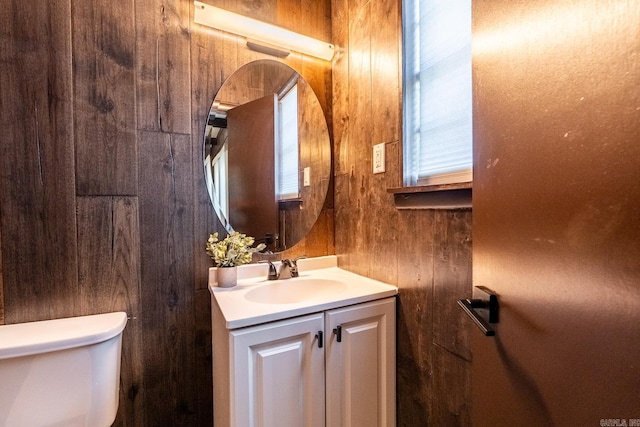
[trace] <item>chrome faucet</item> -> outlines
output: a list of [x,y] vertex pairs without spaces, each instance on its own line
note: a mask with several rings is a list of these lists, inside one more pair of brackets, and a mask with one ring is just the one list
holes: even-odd
[[270,260],[262,260],[258,262],[261,263],[268,263],[269,265],[268,275],[267,279],[270,280],[277,280],[279,275],[278,274],[274,265]]
[[294,259],[282,259],[280,267],[277,271],[275,266],[271,261],[267,260],[259,261],[269,264],[268,280],[280,280],[294,278],[299,276],[299,273],[297,263],[298,259],[306,258],[306,256],[301,256]]

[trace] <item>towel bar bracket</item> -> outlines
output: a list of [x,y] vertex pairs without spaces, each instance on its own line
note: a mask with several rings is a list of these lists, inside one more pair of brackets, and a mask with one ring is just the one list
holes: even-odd
[[497,295],[488,289],[482,286],[475,286],[473,293],[474,298],[470,299],[464,299],[458,300],[458,304],[471,318],[474,322],[482,331],[487,336],[495,336],[495,331],[490,324],[499,322],[499,307]]

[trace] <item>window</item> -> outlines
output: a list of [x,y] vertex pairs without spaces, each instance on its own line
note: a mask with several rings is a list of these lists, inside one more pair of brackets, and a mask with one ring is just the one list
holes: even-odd
[[299,197],[298,154],[298,97],[297,84],[295,84],[277,100],[276,147],[275,145],[276,159],[276,196],[277,200],[285,200],[294,199]]
[[437,185],[472,181],[472,97],[471,74],[471,0],[403,0],[403,32],[404,60],[403,112],[404,186]]
[[[228,181],[228,141],[224,140],[223,146],[213,159],[209,159],[211,154],[207,155],[205,162],[209,163],[210,167],[205,167],[205,172],[208,176],[206,180],[209,193],[213,202],[214,208],[222,224],[230,234],[233,230],[228,220],[229,216]],[[210,149],[206,151],[210,153]],[[226,128],[224,132],[226,135]]]

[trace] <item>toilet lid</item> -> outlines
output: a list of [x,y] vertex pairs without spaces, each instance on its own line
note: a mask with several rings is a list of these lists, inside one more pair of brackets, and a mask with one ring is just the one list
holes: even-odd
[[127,315],[123,312],[110,313],[59,319],[32,322],[0,326],[0,359],[4,359],[48,352],[61,350],[98,343],[110,339],[122,332],[127,322]]

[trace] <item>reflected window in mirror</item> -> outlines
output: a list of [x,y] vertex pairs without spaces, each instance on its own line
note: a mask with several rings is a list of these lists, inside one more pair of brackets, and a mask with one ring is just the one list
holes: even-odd
[[[214,126],[213,120],[217,121],[217,125],[220,126],[220,121],[226,118],[224,113],[215,113],[211,112],[209,119],[212,122],[207,125],[205,133],[205,180],[208,192],[213,202],[214,208],[224,228],[230,233],[234,231],[229,220],[229,193],[227,176],[228,172],[228,141],[226,128]],[[214,149],[215,145],[220,145],[222,148]]]
[[404,186],[425,186],[468,182],[472,181],[472,85],[471,62],[471,0],[433,1],[403,0],[403,151]]
[[213,175],[211,195],[216,199],[219,212],[219,216],[223,225],[229,232],[233,231],[228,221],[229,215],[228,190],[228,186],[226,177],[228,169],[228,146],[226,142],[221,150],[212,160],[211,169]]
[[299,198],[299,185],[298,166],[299,162],[298,105],[298,87],[296,83],[287,88],[285,92],[279,95],[277,101],[277,129],[275,141],[276,163],[275,167],[277,188],[276,189],[276,196],[278,201],[290,200]]

